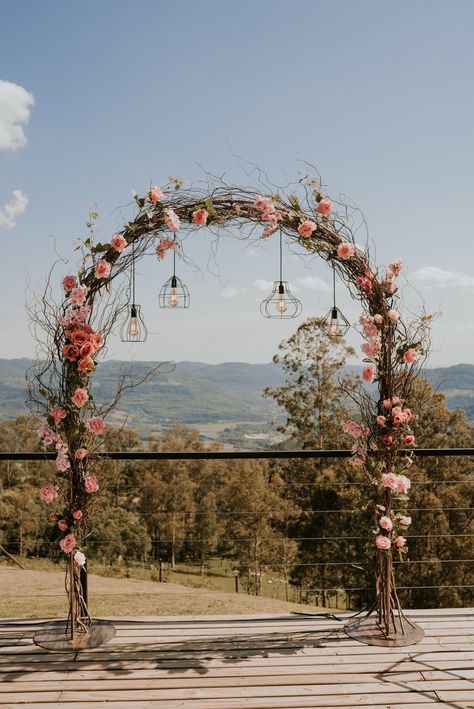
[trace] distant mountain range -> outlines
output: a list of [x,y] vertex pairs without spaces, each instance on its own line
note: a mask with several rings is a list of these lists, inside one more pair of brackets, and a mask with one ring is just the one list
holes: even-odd
[[[283,381],[283,371],[275,363],[255,364],[232,362],[217,365],[184,361],[178,363],[171,373],[155,374],[143,385],[125,392],[117,408],[111,415],[111,422],[124,422],[144,435],[158,431],[175,423],[184,423],[198,428],[206,438],[238,445],[252,439],[252,445],[257,441],[266,446],[272,441],[271,423],[278,415],[278,410],[273,401],[262,398],[262,391],[266,386],[275,387]],[[474,365],[461,364],[449,367],[427,370],[426,375],[436,388],[445,394],[450,408],[463,408],[470,420],[474,420]],[[27,359],[0,359],[0,420],[10,419],[27,413],[25,375],[33,363]],[[119,374],[130,370],[130,362],[112,361],[105,362],[98,368],[94,391],[95,398],[107,400],[113,397]],[[133,377],[139,379],[157,363],[150,362],[133,362]]]

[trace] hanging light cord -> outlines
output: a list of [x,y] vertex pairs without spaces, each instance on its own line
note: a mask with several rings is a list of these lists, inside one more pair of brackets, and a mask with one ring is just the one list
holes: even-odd
[[[173,277],[177,276],[176,275],[175,270],[176,272],[176,267],[175,269],[176,263],[176,246],[174,246],[173,251]],[[176,232],[173,237],[173,241],[176,245]]]
[[280,285],[282,282],[282,230],[280,227]]
[[132,304],[134,307],[135,303],[135,252],[134,241],[132,241]]
[[336,276],[334,263],[333,265],[333,309],[336,309]]

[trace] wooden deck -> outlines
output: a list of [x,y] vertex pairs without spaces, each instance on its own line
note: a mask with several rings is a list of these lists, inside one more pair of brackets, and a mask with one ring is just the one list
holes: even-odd
[[30,709],[99,709],[105,705],[108,709],[244,709],[351,707],[410,709],[432,704],[439,708],[474,708],[474,616],[468,609],[418,611],[411,614],[424,628],[426,636],[419,645],[403,648],[370,647],[346,638],[339,621],[295,615],[280,617],[267,616],[176,618],[121,618],[116,620],[117,635],[110,643],[99,648],[80,652],[56,653],[41,649],[32,642],[32,636],[40,625],[38,621],[0,621],[0,709],[25,705]]

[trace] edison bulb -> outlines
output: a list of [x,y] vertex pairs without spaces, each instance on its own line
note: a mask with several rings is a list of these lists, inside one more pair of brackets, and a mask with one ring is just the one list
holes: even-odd
[[282,314],[287,311],[287,307],[285,301],[284,294],[280,294],[279,297],[276,307],[277,311]]
[[340,335],[340,329],[339,320],[336,318],[332,318],[331,320],[329,329],[328,334],[331,337],[339,337]]
[[130,338],[133,338],[138,336],[139,332],[138,322],[137,317],[131,316],[130,321],[128,329],[128,334]]
[[170,307],[177,307],[179,304],[179,300],[176,289],[177,288],[173,287],[172,286],[170,296],[168,300],[168,303]]

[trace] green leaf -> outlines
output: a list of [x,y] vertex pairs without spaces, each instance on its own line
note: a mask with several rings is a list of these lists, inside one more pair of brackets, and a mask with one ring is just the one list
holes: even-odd
[[298,198],[295,194],[291,194],[289,198],[291,204],[295,209],[300,210],[301,208],[300,202]]

